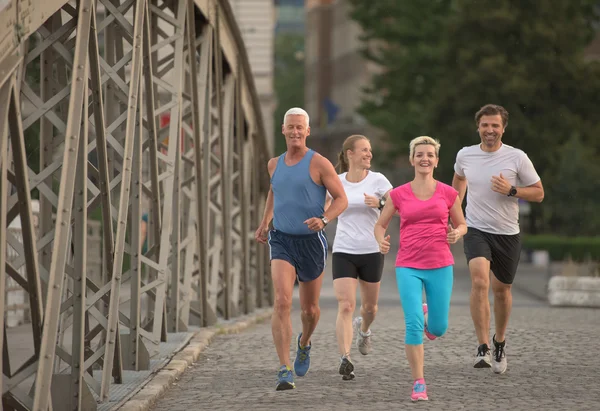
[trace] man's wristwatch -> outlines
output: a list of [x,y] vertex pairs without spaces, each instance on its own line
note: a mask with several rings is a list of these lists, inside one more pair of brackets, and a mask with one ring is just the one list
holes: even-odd
[[512,185],[508,194],[509,197],[515,196],[517,194],[517,190],[516,187],[513,186]]
[[328,224],[329,220],[323,215],[322,214],[319,218],[321,219],[325,227]]
[[386,201],[384,197],[383,197],[379,199],[379,204],[378,209],[381,210],[383,209],[386,203]]

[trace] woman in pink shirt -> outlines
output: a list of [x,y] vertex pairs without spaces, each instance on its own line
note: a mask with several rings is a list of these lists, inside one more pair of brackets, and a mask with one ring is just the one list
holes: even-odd
[[[453,267],[454,261],[449,244],[455,243],[468,232],[457,191],[451,187],[434,179],[433,172],[439,161],[439,142],[431,137],[423,136],[413,139],[410,143],[410,161],[415,169],[415,178],[410,182],[394,189],[389,194],[391,201],[387,202],[374,229],[374,234],[384,255],[390,250],[389,236],[385,234],[391,218],[397,210],[401,218],[400,229],[400,244],[396,260],[396,278],[405,319],[406,333],[405,337],[406,353],[414,381],[411,397],[411,401],[428,400],[423,368],[424,364],[423,333],[431,340],[444,334],[448,326],[448,319],[453,281]],[[422,303],[422,289],[425,288],[427,304]],[[448,226],[449,216],[455,228]],[[428,313],[428,322],[424,320]]]

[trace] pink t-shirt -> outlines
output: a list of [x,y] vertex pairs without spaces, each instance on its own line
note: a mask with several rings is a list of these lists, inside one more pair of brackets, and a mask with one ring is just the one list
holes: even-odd
[[403,267],[419,269],[434,269],[452,265],[454,261],[447,238],[447,232],[449,212],[459,193],[452,187],[438,181],[433,196],[425,201],[420,200],[414,195],[410,183],[405,184],[394,189],[390,193],[390,197],[401,218],[400,227],[400,245],[396,260],[396,267]]

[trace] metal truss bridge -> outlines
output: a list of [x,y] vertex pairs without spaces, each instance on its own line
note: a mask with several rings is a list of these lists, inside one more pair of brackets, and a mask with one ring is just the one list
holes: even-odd
[[[253,233],[261,218],[269,181],[263,170],[270,154],[246,51],[229,3],[225,0],[0,0],[0,294],[3,380],[2,399],[3,410],[88,410],[105,401],[116,384],[124,384],[124,370],[144,370],[170,333],[209,325],[273,304],[266,250],[253,242]],[[11,351],[20,347],[7,344],[9,297],[14,290],[22,292],[33,349],[24,364],[16,364]]]

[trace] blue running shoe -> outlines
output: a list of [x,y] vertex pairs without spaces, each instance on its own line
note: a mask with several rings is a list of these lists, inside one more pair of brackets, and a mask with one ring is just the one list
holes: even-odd
[[294,370],[297,376],[301,377],[306,375],[309,369],[310,365],[310,356],[311,344],[305,347],[301,347],[300,344],[302,333],[300,333],[297,338],[297,354],[296,358],[294,362]]
[[288,366],[282,365],[278,373],[278,382],[276,388],[277,391],[284,390],[294,389],[295,385],[292,370],[287,367]]

